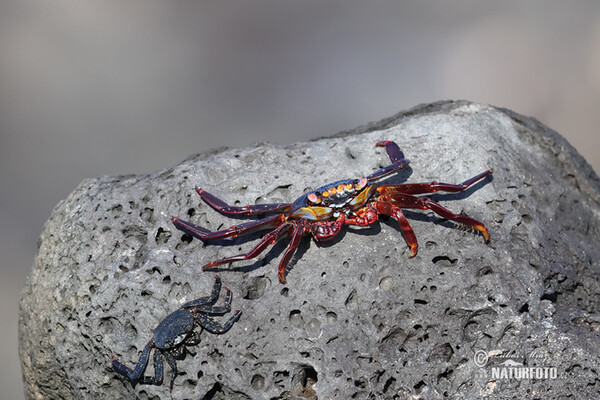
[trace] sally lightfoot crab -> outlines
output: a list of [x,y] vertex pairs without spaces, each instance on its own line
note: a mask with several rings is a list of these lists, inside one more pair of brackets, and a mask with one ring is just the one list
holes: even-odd
[[[234,314],[223,326],[210,316],[213,315],[223,315],[231,311],[231,291],[225,286],[226,294],[224,305],[220,306],[214,305],[218,301],[221,288],[221,280],[219,276],[215,276],[215,281],[210,296],[199,298],[183,304],[180,308],[169,315],[155,328],[153,337],[146,345],[134,369],[129,368],[112,357],[112,364],[114,371],[128,379],[135,387],[136,383],[162,385],[164,372],[163,357],[171,367],[170,392],[173,388],[173,384],[177,374],[177,368],[175,359],[183,357],[185,350],[185,346],[198,344],[200,340],[200,334],[203,329],[214,334],[226,333],[239,318],[242,312],[238,309]],[[150,355],[154,349],[154,376],[144,376],[144,372],[147,366]]]
[[418,247],[416,236],[401,209],[427,209],[459,225],[480,232],[487,244],[490,235],[484,224],[470,217],[453,213],[429,198],[421,195],[440,191],[447,192],[460,192],[491,174],[493,170],[487,170],[460,184],[437,183],[379,184],[375,182],[404,168],[410,163],[394,141],[380,141],[375,146],[385,147],[392,163],[365,177],[358,179],[347,179],[334,182],[302,195],[292,203],[261,204],[242,206],[231,206],[199,187],[195,189],[205,203],[225,215],[250,215],[274,212],[278,214],[261,219],[232,226],[227,229],[214,232],[175,217],[171,219],[178,229],[199,239],[205,241],[247,234],[262,230],[271,229],[250,252],[210,262],[202,268],[207,269],[226,263],[254,258],[271,245],[286,237],[291,237],[290,243],[283,255],[278,268],[279,280],[284,284],[287,265],[298,247],[303,236],[311,234],[317,242],[329,240],[339,233],[343,225],[367,226],[377,221],[380,215],[390,216],[397,220],[401,231],[410,249],[410,257],[415,257]]

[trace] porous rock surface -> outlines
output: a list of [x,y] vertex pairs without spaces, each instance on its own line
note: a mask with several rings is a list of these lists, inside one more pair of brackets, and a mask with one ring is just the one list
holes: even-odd
[[[195,155],[176,166],[148,175],[105,177],[85,181],[54,210],[41,235],[39,251],[22,296],[20,316],[20,354],[27,398],[40,398],[307,399],[504,398],[598,398],[600,394],[600,285],[599,280],[600,194],[598,177],[584,159],[558,134],[534,120],[503,109],[465,102],[443,102],[418,107],[380,122],[307,143],[284,146],[268,144],[242,149],[219,149]],[[277,280],[277,264],[287,243],[278,244],[264,256],[218,272],[233,294],[233,309],[242,308],[242,317],[226,335],[202,334],[202,341],[178,362],[179,371],[172,394],[164,386],[131,385],[111,370],[111,354],[132,367],[156,325],[184,302],[209,293],[215,272],[202,272],[200,266],[209,261],[250,250],[258,236],[208,246],[177,231],[169,220],[174,214],[215,231],[239,222],[213,211],[194,193],[195,184],[233,204],[292,201],[307,190],[341,178],[365,176],[390,162],[384,150],[373,145],[381,139],[396,140],[411,161],[410,167],[387,179],[390,183],[438,181],[457,184],[491,167],[494,175],[462,193],[430,196],[449,209],[483,221],[491,233],[491,242],[486,246],[480,236],[464,232],[430,212],[406,211],[420,244],[418,256],[409,260],[407,247],[394,220],[385,220],[367,229],[345,229],[338,239],[320,246],[306,237],[283,286]],[[550,375],[534,379],[515,378],[515,367],[536,367]],[[500,371],[513,368],[513,376],[495,375]]]

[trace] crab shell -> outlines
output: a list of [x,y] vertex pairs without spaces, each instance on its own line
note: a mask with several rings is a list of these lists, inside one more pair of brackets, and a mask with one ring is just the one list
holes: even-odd
[[193,312],[187,309],[178,309],[165,318],[155,329],[153,339],[155,347],[159,349],[166,350],[172,349],[178,346],[190,336],[194,329],[196,320]]

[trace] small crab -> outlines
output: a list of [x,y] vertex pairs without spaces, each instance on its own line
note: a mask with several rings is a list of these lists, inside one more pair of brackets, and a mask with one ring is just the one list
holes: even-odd
[[347,179],[334,182],[302,195],[292,203],[261,204],[242,206],[231,206],[200,187],[195,188],[203,201],[216,210],[226,215],[249,215],[273,212],[278,214],[254,221],[243,223],[220,231],[214,232],[175,217],[172,218],[174,225],[183,232],[204,241],[238,236],[272,228],[250,252],[210,262],[203,267],[204,270],[226,263],[254,258],[271,245],[286,237],[291,236],[291,241],[280,262],[278,272],[281,283],[286,283],[286,267],[298,247],[303,236],[311,234],[317,242],[329,240],[339,233],[343,225],[369,226],[377,221],[380,215],[390,216],[396,219],[403,235],[410,249],[410,257],[415,257],[418,246],[416,236],[402,210],[404,208],[430,210],[460,226],[479,231],[483,236],[485,242],[489,242],[489,233],[484,224],[470,217],[453,213],[427,197],[419,195],[441,191],[448,192],[459,192],[491,174],[493,170],[488,170],[458,185],[437,182],[400,184],[378,184],[374,182],[404,168],[410,163],[394,141],[376,142],[376,146],[385,147],[392,163],[361,179]]
[[[114,371],[128,379],[135,387],[136,383],[162,385],[164,372],[163,361],[163,356],[171,368],[170,391],[172,391],[175,378],[177,374],[177,368],[175,359],[183,357],[186,345],[194,345],[200,343],[200,334],[203,328],[212,334],[221,334],[227,332],[239,318],[242,312],[238,309],[231,318],[223,325],[214,320],[210,315],[222,315],[231,311],[231,291],[226,287],[222,287],[227,291],[224,306],[215,306],[221,290],[221,279],[217,274],[210,296],[199,298],[183,304],[180,308],[169,315],[155,328],[153,337],[144,348],[138,362],[133,370],[124,365],[112,357],[112,364]],[[143,375],[148,363],[150,354],[154,349],[154,377]]]

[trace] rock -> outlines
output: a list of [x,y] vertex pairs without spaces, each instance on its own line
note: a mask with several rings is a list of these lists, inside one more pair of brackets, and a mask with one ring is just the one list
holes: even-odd
[[426,398],[567,398],[576,393],[583,399],[600,396],[600,330],[599,293],[600,181],[589,165],[562,137],[536,121],[507,110],[465,102],[443,102],[418,107],[377,123],[311,142],[284,146],[263,143],[247,149],[221,149],[195,155],[174,167],[148,175],[108,177],[84,181],[68,198],[58,204],[44,228],[32,272],[22,295],[19,326],[21,360],[27,398],[168,398],[168,373],[163,386],[138,385],[134,388],[111,370],[111,354],[132,367],[160,321],[184,302],[209,293],[215,272],[201,272],[201,264],[250,250],[258,236],[208,246],[177,231],[169,220],[174,214],[215,231],[241,221],[218,214],[202,202],[193,189],[197,184],[232,204],[292,201],[308,189],[347,177],[362,177],[390,162],[382,148],[374,148],[376,140],[395,139],[411,162],[410,167],[387,179],[390,183],[432,181],[459,183],[491,167],[494,175],[462,193],[431,195],[448,209],[484,221],[492,236],[489,246],[479,236],[463,232],[430,212],[406,211],[420,244],[418,256],[411,259],[395,220],[385,220],[367,229],[345,229],[338,240],[318,245],[306,237],[283,286],[277,280],[277,265],[286,244],[279,244],[258,259],[223,268],[219,274],[234,294],[232,307],[244,309],[242,317],[227,334],[216,336],[203,331],[201,340],[178,364],[179,371],[172,394],[173,399],[270,399],[315,398],[323,399]]

